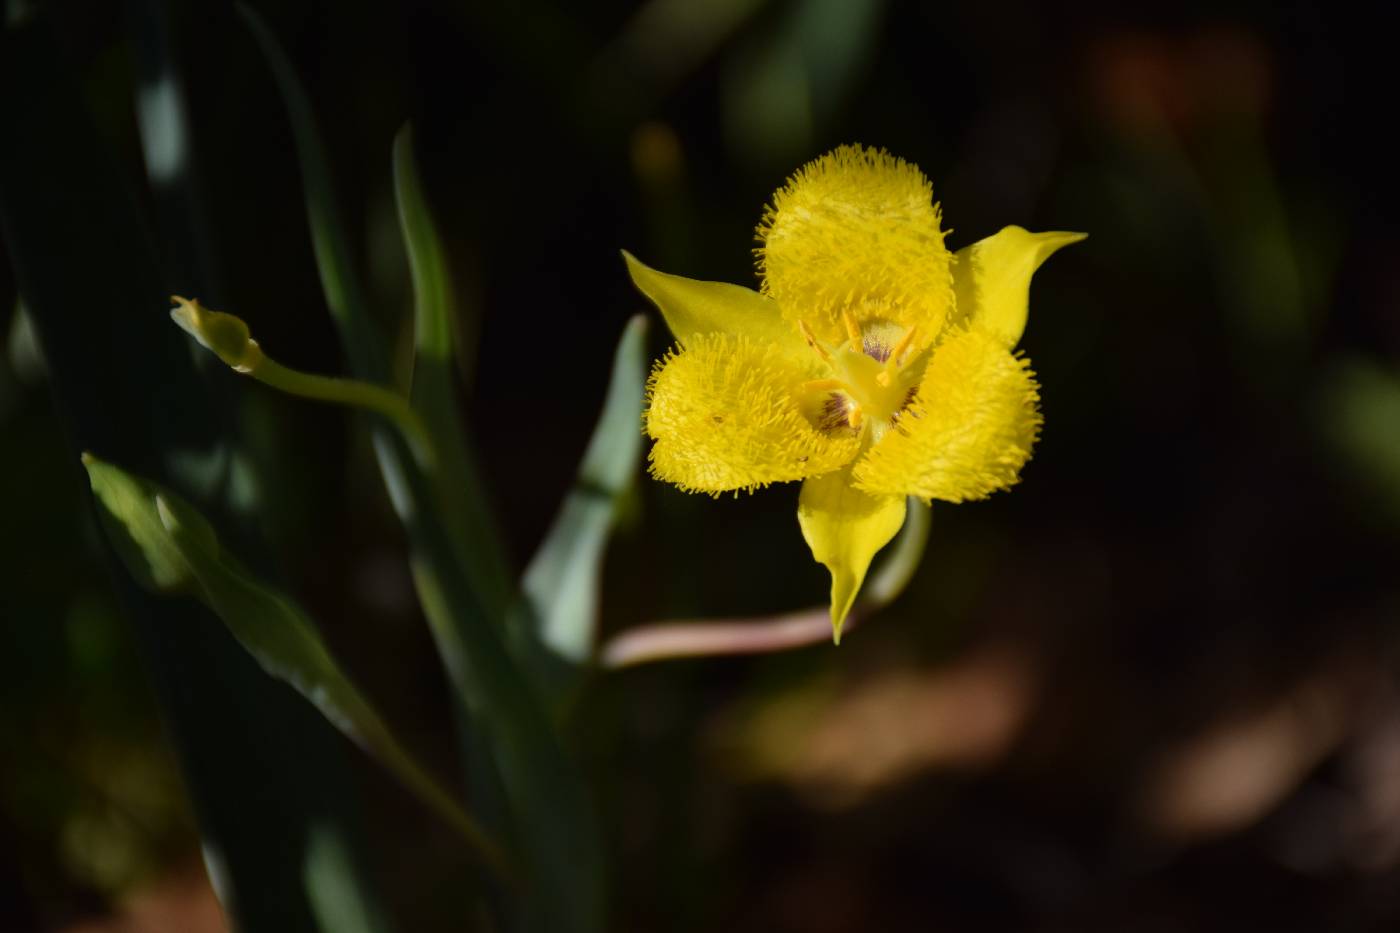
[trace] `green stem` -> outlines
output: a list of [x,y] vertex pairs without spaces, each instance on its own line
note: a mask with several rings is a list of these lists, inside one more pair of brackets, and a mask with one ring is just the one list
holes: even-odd
[[258,381],[288,394],[314,400],[330,402],[373,411],[387,417],[414,446],[420,461],[430,461],[432,445],[424,422],[405,397],[381,386],[356,380],[305,373],[282,365],[261,353],[257,359],[240,369]]
[[433,446],[424,421],[405,397],[376,384],[337,377],[318,376],[289,368],[268,357],[256,340],[252,338],[247,324],[238,316],[203,307],[196,299],[171,296],[174,306],[170,315],[174,322],[233,369],[288,394],[319,401],[326,401],[369,410],[385,416],[406,438],[420,467],[431,474],[434,465]]
[[904,591],[920,564],[929,538],[931,507],[911,495],[908,499],[905,523],[893,546],[875,574],[866,581],[862,600],[870,608],[881,608],[891,603]]

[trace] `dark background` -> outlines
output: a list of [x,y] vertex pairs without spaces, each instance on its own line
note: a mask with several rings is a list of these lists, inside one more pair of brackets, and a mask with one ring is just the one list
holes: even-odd
[[[1390,208],[1396,180],[1387,32],[1350,10],[1301,4],[935,4],[810,0],[358,4],[258,3],[308,86],[367,277],[407,365],[410,284],[395,225],[388,150],[400,124],[412,120],[430,201],[447,238],[476,369],[463,393],[515,566],[523,566],[568,487],[600,404],[613,345],[628,315],[643,309],[617,254],[624,247],[666,272],[753,285],[751,234],[765,200],[799,164],[845,141],[882,146],[925,169],[958,248],[1009,224],[1091,233],[1038,273],[1024,343],[1042,382],[1045,434],[1018,488],[984,503],[936,507],[922,572],[901,600],[844,642],[773,657],[674,662],[598,678],[583,704],[584,753],[598,781],[614,863],[616,930],[1390,930],[1400,924],[1400,619],[1400,241]],[[136,642],[117,610],[37,348],[19,317],[8,262],[0,262],[0,600],[0,907],[47,931],[218,929],[193,827]],[[444,770],[454,767],[444,683],[414,602],[400,538],[358,421],[210,371],[234,398],[262,486],[262,528],[288,585],[412,746]],[[289,126],[262,57],[229,5],[175,3],[170,11],[212,239],[205,303],[242,315],[277,359],[318,373],[344,370],[316,275]],[[827,584],[794,523],[795,485],[712,502],[643,478],[609,554],[603,620],[609,633],[661,618],[754,614],[821,603]],[[65,60],[148,217],[164,208],[146,181],[134,115],[138,67],[124,5],[70,0],[49,6]],[[432,906],[458,852],[387,779],[357,756],[350,778],[368,801],[377,873],[405,930],[461,929]],[[177,291],[190,244],[153,233]]]

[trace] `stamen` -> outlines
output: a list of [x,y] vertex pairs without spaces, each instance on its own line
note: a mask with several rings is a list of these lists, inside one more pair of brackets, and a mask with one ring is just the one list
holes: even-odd
[[899,341],[891,352],[888,363],[892,366],[902,362],[901,358],[912,343],[918,331],[918,326],[916,325],[910,328]]
[[860,428],[863,422],[863,412],[861,406],[856,401],[852,400],[847,413],[847,419],[850,426],[854,429]]
[[813,380],[804,383],[801,388],[805,392],[832,391],[841,390],[845,389],[845,384],[837,379],[828,378],[828,379]]
[[801,334],[808,345],[812,349],[825,361],[830,361],[830,356],[826,349],[822,347],[805,321],[799,320],[797,323]]
[[891,351],[885,361],[885,366],[874,378],[880,386],[888,388],[892,381],[894,372],[899,369],[903,361],[902,357],[911,345],[918,331],[917,324],[906,332]]
[[842,318],[849,338],[853,347],[860,347],[862,343],[862,332],[859,326],[849,311],[842,311]]

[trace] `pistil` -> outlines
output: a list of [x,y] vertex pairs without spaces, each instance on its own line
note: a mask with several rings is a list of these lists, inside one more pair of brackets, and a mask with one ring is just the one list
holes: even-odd
[[831,377],[807,381],[801,385],[801,394],[810,399],[823,398],[822,409],[828,426],[833,412],[839,419],[834,423],[859,431],[869,422],[871,429],[870,441],[878,441],[907,403],[913,386],[904,371],[907,358],[917,336],[917,327],[908,328],[890,350],[882,332],[889,325],[877,324],[863,328],[851,313],[843,312],[842,321],[849,339],[834,350],[822,345],[806,322],[798,321],[798,327],[806,343],[831,370]]

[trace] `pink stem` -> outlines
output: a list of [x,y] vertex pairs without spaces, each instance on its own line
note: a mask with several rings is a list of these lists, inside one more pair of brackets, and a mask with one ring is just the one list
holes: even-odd
[[[686,657],[768,653],[816,644],[833,638],[828,608],[818,607],[807,610],[771,616],[723,621],[673,622],[640,626],[613,637],[604,647],[600,655],[600,663],[604,668],[615,669],[661,660]],[[847,632],[858,624],[862,615],[857,609],[852,611],[842,630]]]

